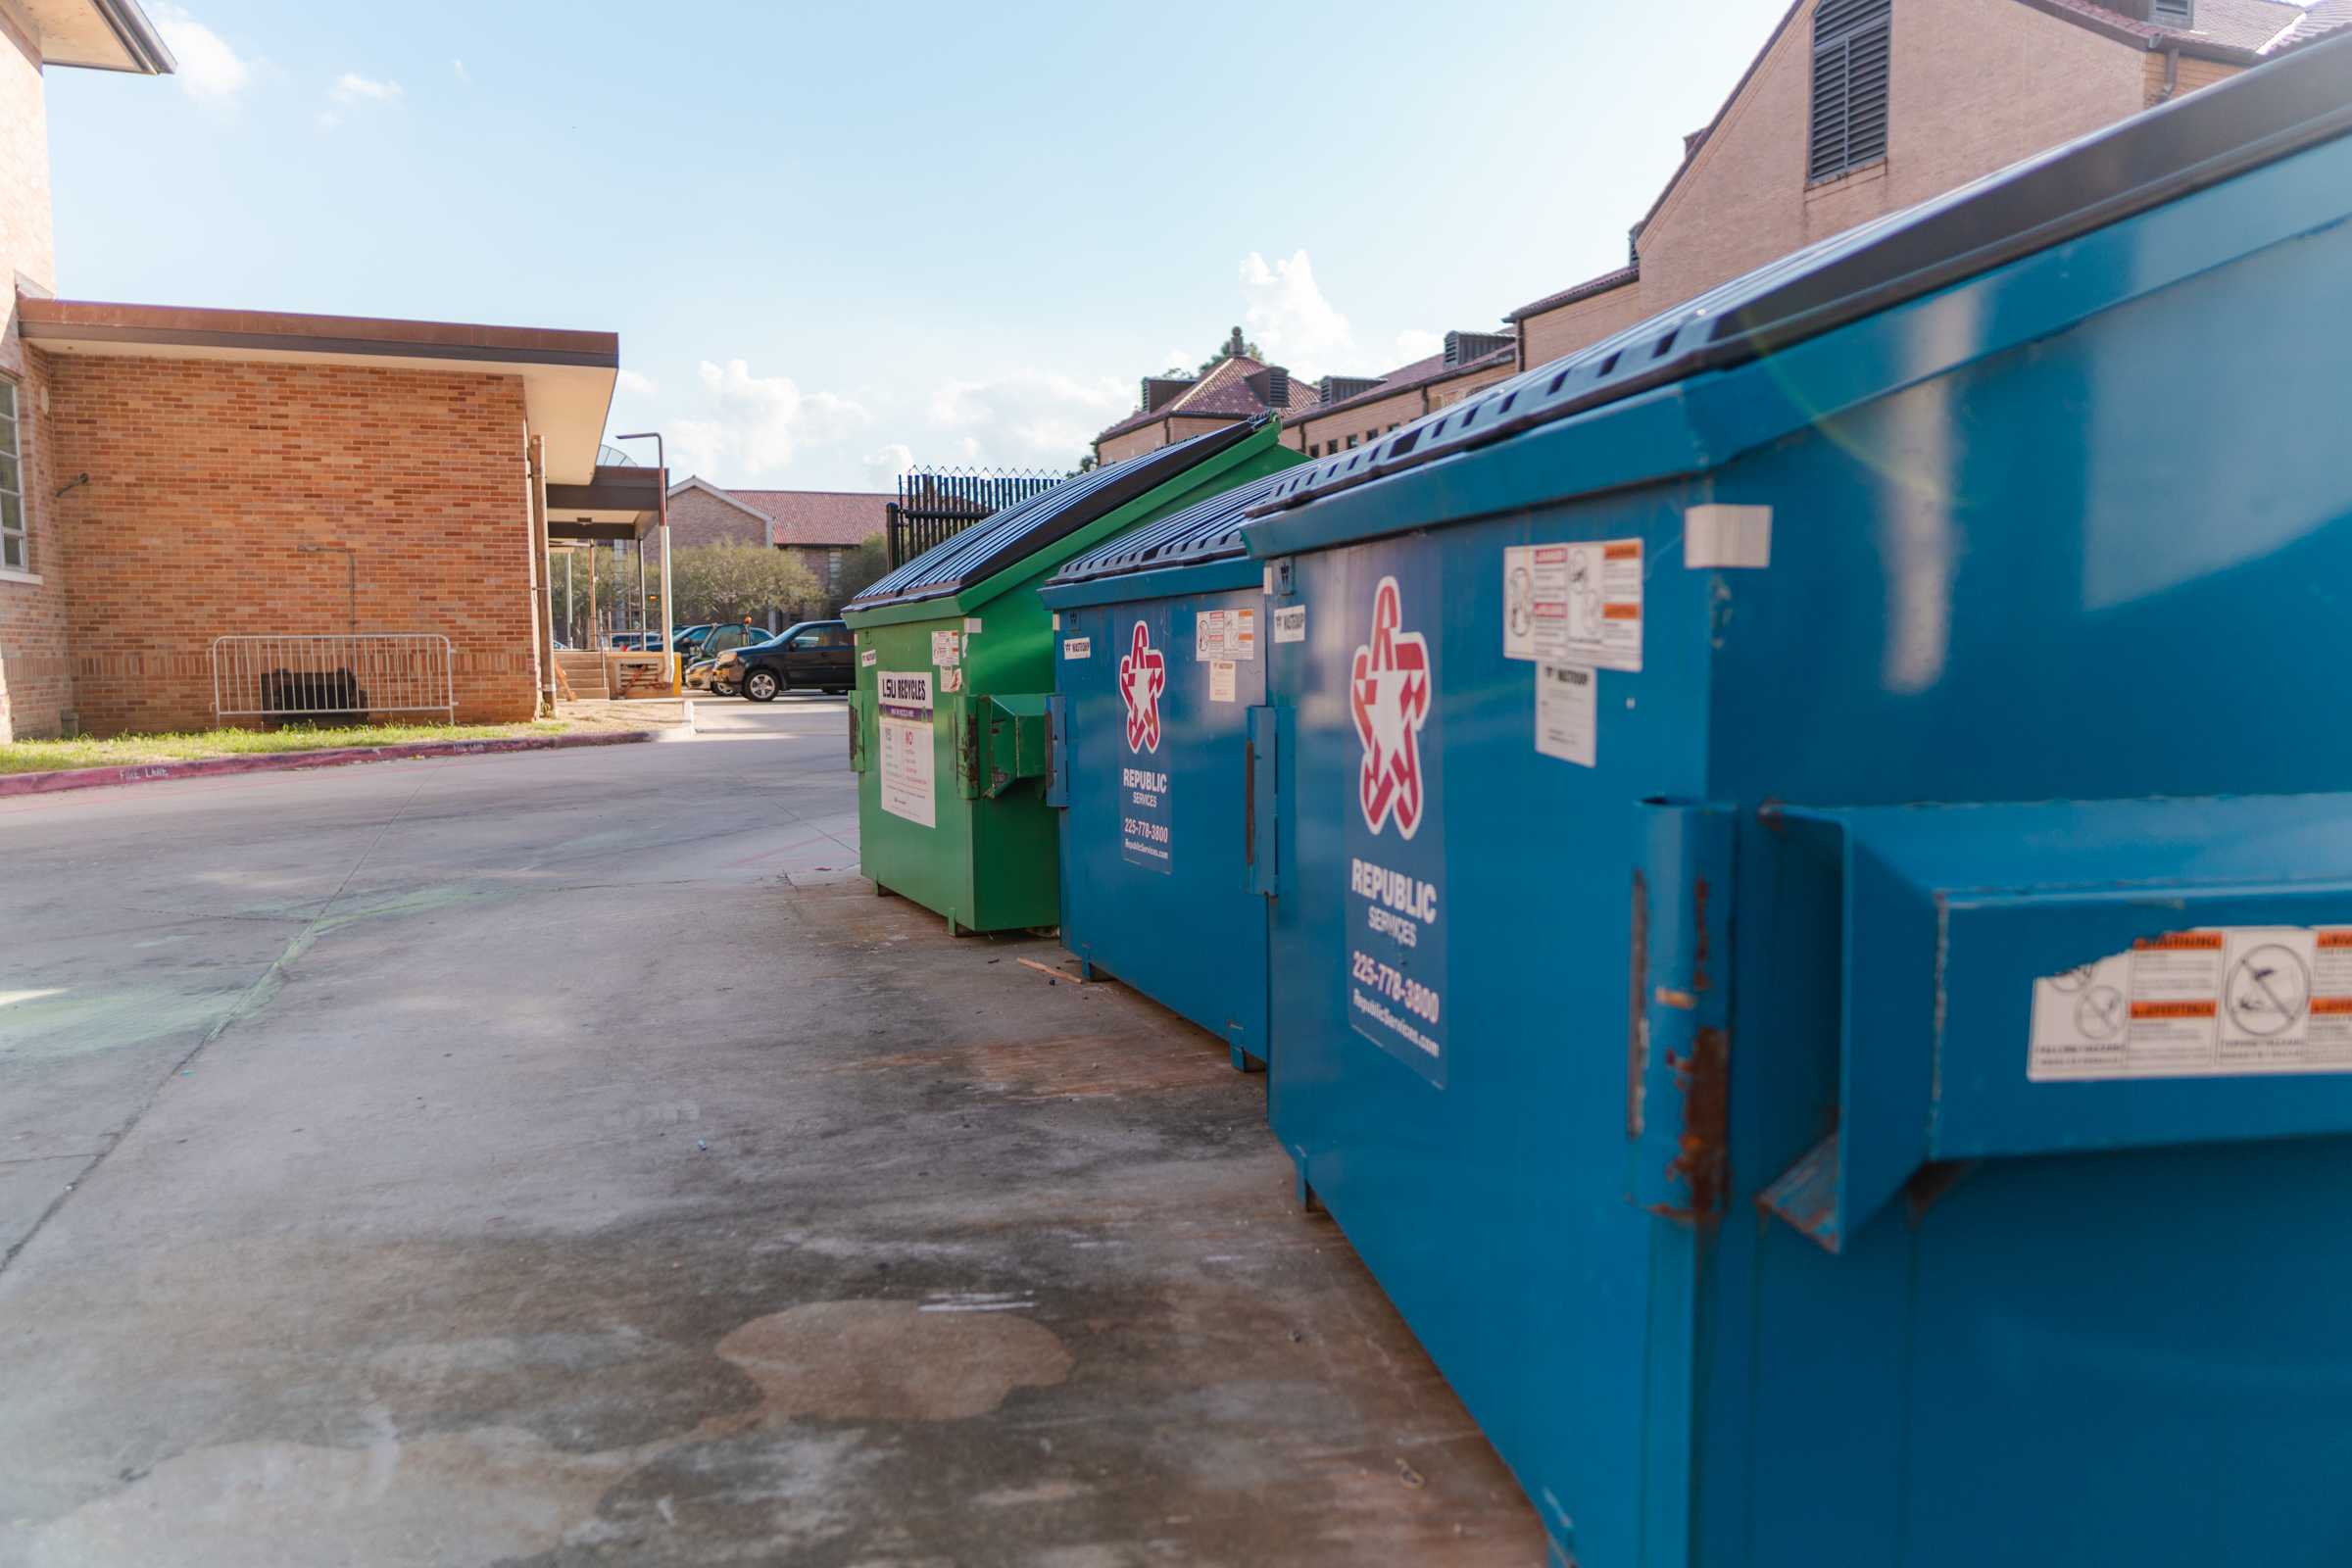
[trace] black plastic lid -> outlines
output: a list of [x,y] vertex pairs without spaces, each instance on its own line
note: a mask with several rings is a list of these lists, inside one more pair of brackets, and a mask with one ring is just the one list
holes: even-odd
[[1944,194],[1794,253],[1593,345],[1504,381],[1357,448],[1284,474],[1261,514],[1692,375],[1748,361],[2193,192],[2352,129],[2352,36],[2317,43]]
[[1101,518],[1193,466],[1248,439],[1268,421],[1263,417],[1249,423],[1225,427],[1071,477],[1049,490],[1007,508],[951,537],[870,585],[845,607],[848,612],[952,595]]
[[1249,510],[1269,497],[1290,468],[1238,486],[1140,529],[1131,530],[1067,563],[1051,581],[1069,583],[1242,556],[1247,553],[1241,536]]

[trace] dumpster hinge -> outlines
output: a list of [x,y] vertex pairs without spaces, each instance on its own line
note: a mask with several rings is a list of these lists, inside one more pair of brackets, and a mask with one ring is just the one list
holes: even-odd
[[1648,806],[1642,859],[1632,875],[1632,983],[1627,1098],[1630,1201],[1669,1219],[1697,1221],[1721,1214],[1729,1179],[1730,922],[1734,816],[1706,806]]
[[1047,699],[1046,752],[1047,758],[1046,805],[1055,808],[1067,808],[1068,798],[1066,694],[1054,693]]
[[1259,705],[1249,710],[1245,750],[1245,861],[1249,869],[1249,890],[1267,898],[1280,895],[1278,796],[1280,716],[1274,708]]

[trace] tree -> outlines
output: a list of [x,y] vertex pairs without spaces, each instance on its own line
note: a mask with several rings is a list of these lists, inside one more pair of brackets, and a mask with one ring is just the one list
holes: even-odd
[[886,544],[882,535],[877,533],[867,537],[853,551],[844,555],[837,586],[837,599],[846,602],[887,573],[889,567]]
[[814,575],[789,552],[755,544],[729,542],[681,548],[672,557],[672,602],[679,625],[761,618],[773,608],[788,620],[802,618],[822,605],[825,591]]

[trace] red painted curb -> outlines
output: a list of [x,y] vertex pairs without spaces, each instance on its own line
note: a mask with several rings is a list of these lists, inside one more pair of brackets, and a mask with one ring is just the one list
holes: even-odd
[[0,798],[144,782],[267,771],[304,769],[378,761],[587,747],[648,742],[657,739],[654,731],[619,731],[570,735],[512,737],[441,742],[415,742],[376,747],[352,747],[91,768],[0,775]]

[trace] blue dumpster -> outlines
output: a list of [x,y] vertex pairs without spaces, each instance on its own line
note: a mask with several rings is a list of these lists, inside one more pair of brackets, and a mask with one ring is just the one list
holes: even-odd
[[2341,410],[2352,376],[2351,41],[2309,49],[1808,253],[1284,481],[1245,536],[1270,571],[1268,671],[1279,777],[1269,1114],[1307,1194],[1330,1211],[1517,1475],[1565,1563],[1629,1566],[2342,1565],[2352,1544],[2352,775],[2343,586],[2352,582],[2352,464]]
[[[1265,710],[1261,570],[1240,541],[1244,514],[1282,479],[1281,472],[1242,485],[1067,563],[1041,592],[1055,616],[1060,650],[1049,718],[1053,739],[1049,800],[1063,806],[1060,838],[1062,943],[1091,970],[1099,967],[1224,1039],[1239,1069],[1262,1062],[1266,1054],[1266,896],[1272,888],[1259,877],[1260,834],[1270,840],[1272,773],[1257,766]],[[1268,808],[1261,819],[1252,803],[1261,790]]]

